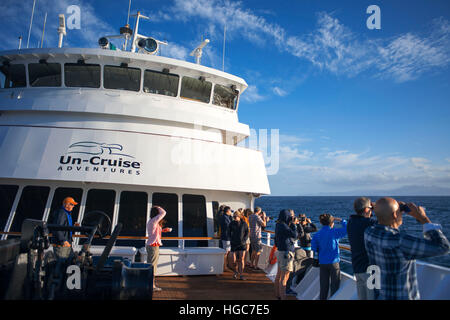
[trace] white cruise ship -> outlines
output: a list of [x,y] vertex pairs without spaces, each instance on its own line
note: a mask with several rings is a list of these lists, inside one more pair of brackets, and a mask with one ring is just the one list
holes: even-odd
[[[234,208],[253,208],[255,198],[270,193],[262,152],[237,145],[250,136],[249,126],[238,121],[239,97],[248,86],[240,77],[194,63],[168,58],[157,54],[161,41],[138,34],[139,12],[133,32],[128,26],[121,28],[121,36],[100,37],[98,49],[68,48],[20,49],[0,52],[0,224],[2,240],[17,236],[25,219],[47,220],[67,196],[73,197],[78,203],[73,212],[73,221],[81,224],[86,213],[94,211],[103,211],[111,221],[110,232],[119,222],[124,227],[110,255],[126,257],[135,262],[137,254],[145,261],[146,225],[152,205],[159,205],[167,211],[166,220],[172,231],[165,234],[156,276],[215,275],[208,290],[197,291],[191,282],[185,296],[180,288],[172,290],[175,298],[199,299],[274,299],[270,282],[275,276],[277,265],[268,264],[271,247],[269,238],[259,262],[262,273],[251,273],[245,286],[227,286],[222,279],[224,250],[219,248],[217,239],[218,227],[217,215],[219,206],[225,204]],[[426,299],[449,299],[450,269],[421,263],[418,271],[422,297]],[[318,299],[318,268],[312,268],[293,290],[299,299]],[[343,273],[343,283],[333,299],[357,299],[353,275]],[[111,41],[119,37],[125,38],[132,47],[128,50],[116,50]],[[102,251],[106,240],[95,240],[91,251],[98,256]],[[205,41],[193,51],[199,62]],[[168,286],[187,280],[183,277],[177,280],[160,280]],[[74,249],[80,248],[83,239],[75,238]],[[259,282],[265,287],[258,292]],[[170,294],[159,298],[171,298]],[[218,286],[213,281],[222,281]]]

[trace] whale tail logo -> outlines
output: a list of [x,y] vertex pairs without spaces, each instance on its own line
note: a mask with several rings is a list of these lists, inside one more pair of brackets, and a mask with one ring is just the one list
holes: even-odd
[[69,154],[78,154],[101,155],[114,155],[127,157],[134,158],[133,156],[122,153],[120,152],[123,150],[123,146],[119,144],[114,144],[100,143],[88,141],[84,141],[75,143],[69,146]]

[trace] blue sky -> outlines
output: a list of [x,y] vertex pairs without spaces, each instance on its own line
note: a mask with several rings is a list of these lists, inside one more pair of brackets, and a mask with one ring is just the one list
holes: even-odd
[[[193,62],[189,54],[204,36],[211,40],[202,57],[202,64],[222,70],[223,29],[227,26],[225,71],[244,78],[250,86],[240,99],[239,120],[254,129],[278,129],[280,134],[280,157],[278,173],[268,176],[273,195],[297,195],[342,192],[352,194],[376,190],[382,192],[409,186],[420,186],[425,191],[431,187],[450,188],[450,75],[450,2],[446,0],[386,1],[340,1],[326,0],[269,1],[177,0],[173,1],[133,0],[131,10],[132,14],[139,10],[152,19],[141,23],[140,33],[168,41],[169,46],[163,48],[161,54]],[[63,46],[96,47],[99,36],[116,33],[127,19],[128,0],[105,1],[71,0],[37,0],[30,45],[35,48],[40,40],[45,11],[48,15],[44,47],[54,47],[57,43],[57,13],[64,13],[69,5],[78,5],[81,10],[81,30],[69,30]],[[23,36],[26,43],[33,0],[2,1],[0,15],[1,50],[17,47],[19,34]],[[365,24],[369,16],[365,11],[369,5],[378,5],[381,12],[381,30],[369,30]]]

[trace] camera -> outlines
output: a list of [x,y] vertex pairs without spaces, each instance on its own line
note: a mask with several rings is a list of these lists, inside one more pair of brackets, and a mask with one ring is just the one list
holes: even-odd
[[411,211],[411,209],[405,204],[400,204],[399,207],[400,211],[405,212],[406,212],[406,213]]

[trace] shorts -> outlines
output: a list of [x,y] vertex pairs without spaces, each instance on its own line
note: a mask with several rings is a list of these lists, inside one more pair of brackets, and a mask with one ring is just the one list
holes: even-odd
[[294,253],[290,251],[277,251],[277,256],[278,266],[282,271],[286,271],[293,272],[294,268],[293,267],[294,257]]
[[224,240],[222,240],[222,245],[223,249],[227,252],[231,250],[231,245],[230,241]]
[[159,257],[159,246],[146,246],[147,256],[147,263],[151,264],[154,268],[153,270],[154,272],[154,276],[156,276],[157,268]]
[[257,252],[261,252],[263,249],[261,239],[251,239],[251,243],[250,241],[252,251]]
[[244,245],[231,246],[231,250],[232,252],[241,251],[245,251],[247,246],[246,244],[242,244]]

